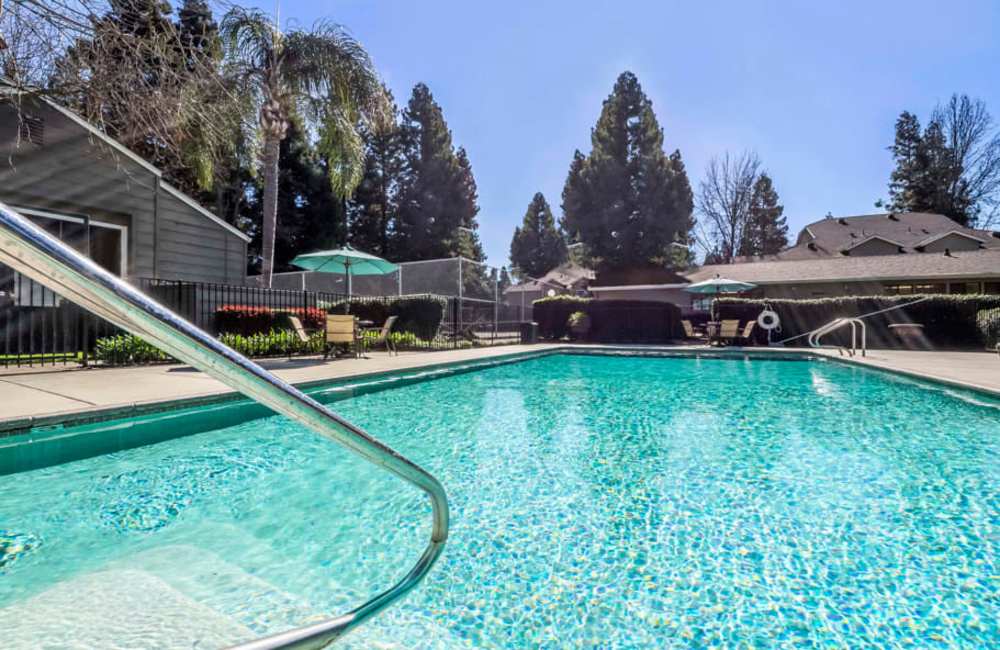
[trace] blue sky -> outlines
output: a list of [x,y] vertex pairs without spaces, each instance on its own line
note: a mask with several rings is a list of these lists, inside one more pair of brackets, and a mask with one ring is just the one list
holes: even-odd
[[984,99],[1000,120],[1000,3],[995,0],[941,2],[872,0],[688,2],[605,2],[589,0],[487,2],[479,0],[281,0],[281,17],[307,24],[323,16],[345,25],[368,49],[400,104],[404,104],[415,82],[426,82],[443,108],[456,143],[466,146],[481,193],[480,230],[491,264],[506,264],[511,235],[534,192],[542,190],[558,216],[561,190],[574,148],[590,151],[590,131],[618,73],[628,69],[636,72],[665,132],[665,148],[680,148],[695,189],[710,158],[727,150],[755,149],[774,179],[792,230],[828,213],[843,215],[873,212],[873,202],[886,193],[894,119],[905,108],[924,116],[954,91]]

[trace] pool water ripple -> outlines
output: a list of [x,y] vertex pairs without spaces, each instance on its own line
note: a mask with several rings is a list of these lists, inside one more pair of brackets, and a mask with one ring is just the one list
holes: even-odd
[[[989,398],[958,399],[948,390],[831,362],[619,357],[558,355],[369,393],[334,403],[335,409],[434,472],[448,489],[454,522],[446,554],[418,590],[345,641],[345,647],[484,648],[890,647],[941,648],[997,647],[1000,612],[1000,412]],[[0,477],[0,529],[16,532],[22,552],[0,566],[0,626],[6,606],[43,595],[54,584],[110,567],[144,571],[258,634],[351,608],[401,576],[423,547],[430,511],[420,494],[283,418],[271,417],[106,456]]]

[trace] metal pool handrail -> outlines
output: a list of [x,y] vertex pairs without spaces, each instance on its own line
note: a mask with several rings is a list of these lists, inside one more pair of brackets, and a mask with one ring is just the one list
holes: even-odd
[[271,650],[279,648],[317,648],[324,647],[407,593],[426,575],[442,552],[448,535],[449,517],[447,498],[443,487],[435,477],[323,405],[236,352],[54,238],[0,202],[0,261],[72,301],[153,344],[172,356],[187,363],[274,410],[299,422],[424,491],[431,500],[433,520],[430,541],[416,564],[398,583],[352,611],[338,617],[239,645],[240,650]]
[[[820,339],[827,334],[832,332],[846,325],[851,325],[851,347],[847,349],[850,356],[855,356],[857,349],[857,328],[860,327],[861,333],[861,348],[862,356],[866,356],[866,324],[859,318],[838,318],[815,330],[809,333],[808,343],[813,348],[825,347],[820,344]],[[842,356],[844,347],[836,346]]]

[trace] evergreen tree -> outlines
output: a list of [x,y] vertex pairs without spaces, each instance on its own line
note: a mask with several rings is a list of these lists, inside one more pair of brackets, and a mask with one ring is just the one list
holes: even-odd
[[560,220],[560,227],[566,235],[570,243],[581,243],[580,233],[575,223],[578,215],[583,215],[587,210],[589,205],[588,188],[583,177],[587,159],[579,150],[575,150],[573,156],[562,193],[562,202],[561,206],[563,214]]
[[510,260],[515,273],[519,277],[531,277],[538,278],[567,260],[567,251],[565,242],[561,234],[557,229],[551,209],[543,194],[539,192],[535,194],[528,207],[523,219],[522,225],[516,228],[510,246]]
[[505,294],[506,290],[512,285],[512,281],[510,275],[506,266],[501,267],[498,282],[498,295],[502,298]]
[[947,104],[937,107],[923,132],[916,116],[904,110],[896,123],[894,144],[890,148],[896,165],[890,177],[888,208],[897,211],[933,212],[948,216],[961,224],[988,227],[997,216],[1000,205],[1000,134],[983,102],[964,96],[953,95]]
[[485,253],[477,231],[478,227],[477,215],[479,211],[478,198],[478,189],[467,153],[464,147],[459,147],[456,156],[458,172],[455,182],[456,184],[457,202],[456,206],[461,223],[460,235],[454,249],[459,255],[478,262],[485,261]]
[[210,64],[221,59],[222,53],[222,46],[217,23],[210,8],[204,0],[184,0],[182,7],[178,12],[177,30],[182,57],[189,70],[193,70],[200,66]]
[[925,201],[918,197],[917,179],[923,172],[921,158],[922,141],[921,128],[918,117],[905,110],[897,120],[895,128],[895,141],[891,148],[896,165],[891,175],[889,186],[890,208],[899,211],[908,211],[907,206],[921,204]]
[[741,241],[740,255],[747,256],[773,255],[783,249],[788,245],[786,220],[783,215],[783,206],[778,203],[779,198],[771,179],[766,173],[762,173],[753,184],[745,233]]
[[395,259],[415,260],[441,258],[462,255],[480,261],[483,257],[481,245],[475,232],[478,209],[476,187],[470,164],[464,150],[455,151],[442,111],[427,86],[421,83],[416,85],[401,120],[400,139],[404,164],[400,179],[399,206],[393,253]]
[[[395,252],[392,247],[396,219],[398,211],[399,185],[404,163],[402,154],[398,121],[398,109],[391,103],[388,118],[384,124],[362,130],[366,149],[364,175],[348,207],[350,222],[350,242],[355,248],[387,258],[396,258]],[[391,95],[386,91],[391,102]]]
[[657,121],[650,101],[643,92],[635,75],[626,71],[617,80],[592,133],[592,152],[585,158],[575,154],[563,194],[564,227],[573,240],[584,243],[585,257],[594,265],[605,268],[619,268],[645,264],[666,265],[674,261],[673,242],[687,242],[693,222],[691,190],[679,154],[668,158],[663,149],[663,133]]

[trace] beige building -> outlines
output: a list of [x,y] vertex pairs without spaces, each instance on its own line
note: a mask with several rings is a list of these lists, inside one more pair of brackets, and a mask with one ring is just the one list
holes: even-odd
[[864,295],[930,293],[1000,293],[1000,233],[963,227],[943,215],[920,213],[886,213],[842,218],[827,218],[808,225],[800,232],[795,245],[771,257],[736,264],[704,266],[685,275],[689,281],[697,282],[719,276],[757,284],[759,288],[750,295],[780,298],[815,298],[848,295]]
[[533,301],[550,295],[584,295],[595,276],[594,271],[569,262],[550,271],[540,278],[528,280],[508,288],[504,293],[505,301],[510,305],[514,306],[519,305],[530,306]]

